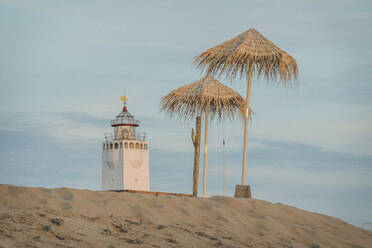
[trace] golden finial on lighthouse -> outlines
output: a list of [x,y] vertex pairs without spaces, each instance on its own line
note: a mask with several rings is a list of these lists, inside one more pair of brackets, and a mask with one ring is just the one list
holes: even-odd
[[124,105],[126,103],[127,99],[125,90],[124,89],[123,94],[120,98],[123,103],[124,101]]

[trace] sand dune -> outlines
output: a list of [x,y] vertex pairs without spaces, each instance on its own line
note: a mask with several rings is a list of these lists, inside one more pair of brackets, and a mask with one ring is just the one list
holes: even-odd
[[277,204],[255,199],[239,199],[216,196],[208,199],[145,195],[140,194],[81,190],[65,188],[51,189],[22,187],[7,185],[0,185],[0,247],[175,247],[305,247],[309,248],[324,247],[340,247],[365,248],[372,247],[372,233],[332,217],[306,211],[282,204]]

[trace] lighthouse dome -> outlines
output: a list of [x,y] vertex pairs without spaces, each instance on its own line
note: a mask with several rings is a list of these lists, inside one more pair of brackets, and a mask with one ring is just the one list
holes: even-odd
[[126,106],[124,106],[122,112],[116,116],[115,120],[112,120],[111,122],[111,126],[114,127],[123,126],[127,126],[138,127],[140,122],[134,118],[134,116],[129,112],[128,111]]
[[138,134],[136,130],[137,127],[139,127],[140,123],[128,110],[126,105],[126,101],[124,101],[124,105],[121,113],[120,113],[116,116],[114,120],[111,121],[111,127],[114,127],[114,139],[117,140],[144,140],[146,139],[146,135],[147,134],[143,133]]

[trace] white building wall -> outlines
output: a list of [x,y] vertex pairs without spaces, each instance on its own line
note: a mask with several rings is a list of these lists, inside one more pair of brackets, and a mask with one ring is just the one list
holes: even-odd
[[122,175],[123,171],[123,150],[121,149],[113,149],[111,150],[104,150],[102,153],[102,190],[119,190],[123,189],[123,179]]
[[[129,148],[124,150],[124,168],[123,172],[124,182],[124,189],[140,190],[145,191],[150,191],[149,168],[148,150],[142,149],[135,149],[137,148],[131,149]],[[139,143],[148,146],[148,142],[143,142],[143,141]]]
[[[104,143],[105,147],[102,152],[102,190],[121,190],[125,189],[149,191],[150,189],[149,166],[149,155],[148,142],[144,141],[130,140],[122,140]],[[107,149],[107,144],[111,143],[113,143],[113,149]],[[118,143],[118,148],[115,150],[115,142]],[[131,148],[130,143],[133,143],[133,148]],[[138,144],[139,148],[136,148],[136,143]],[[120,142],[122,143],[122,147],[119,146]],[[147,150],[143,148],[147,146]],[[127,148],[124,144],[127,143]]]

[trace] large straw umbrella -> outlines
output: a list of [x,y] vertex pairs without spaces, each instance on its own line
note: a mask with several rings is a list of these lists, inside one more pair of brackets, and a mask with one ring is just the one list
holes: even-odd
[[245,123],[244,134],[243,157],[242,180],[242,184],[245,185],[246,169],[247,137],[248,135],[248,117],[250,110],[250,98],[252,75],[253,71],[257,78],[262,75],[268,80],[279,78],[283,82],[287,82],[297,78],[298,72],[298,68],[295,59],[267,39],[255,29],[250,29],[233,38],[204,52],[195,58],[194,62],[209,74],[216,74],[220,75],[224,73],[233,80],[238,76],[242,78],[246,77],[247,81],[247,92],[245,104]]
[[208,141],[208,120],[216,117],[220,120],[225,119],[233,119],[236,115],[241,116],[241,114],[244,109],[244,99],[236,92],[218,81],[211,76],[207,75],[201,79],[181,87],[172,91],[161,99],[161,109],[171,115],[178,115],[185,119],[190,119],[194,117],[202,115],[204,112],[205,118],[205,139],[203,179],[203,197],[206,197],[206,177]]

